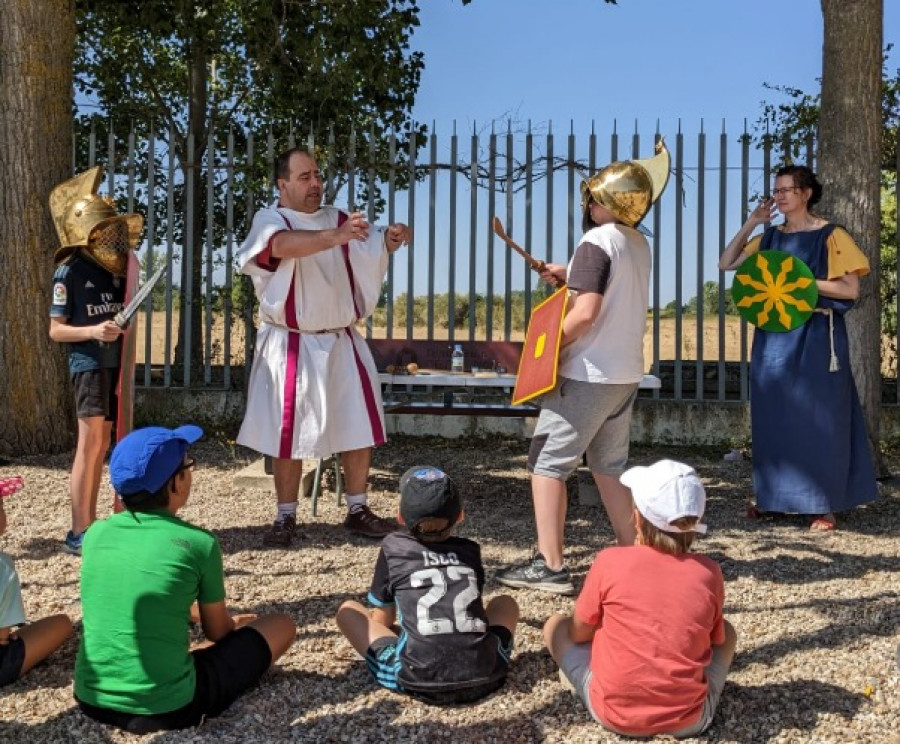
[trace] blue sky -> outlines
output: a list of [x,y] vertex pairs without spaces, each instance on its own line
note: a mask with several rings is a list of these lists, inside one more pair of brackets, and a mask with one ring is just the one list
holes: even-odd
[[[759,114],[761,101],[773,97],[762,84],[789,85],[813,92],[821,75],[822,19],[820,0],[620,0],[617,6],[597,0],[476,0],[464,7],[459,0],[423,0],[419,27],[413,38],[413,47],[425,53],[425,68],[413,115],[445,132],[455,119],[461,131],[470,131],[472,123],[507,118],[544,122],[550,119],[565,132],[570,120],[583,127],[594,121],[605,131],[614,119],[624,122],[661,120],[661,128],[671,128],[679,119],[698,122],[702,117],[716,129],[724,116],[730,131]],[[885,0],[884,41],[900,41],[900,1]],[[893,68],[900,66],[899,49],[892,54]]]
[[[680,123],[685,136],[686,189],[679,197],[670,184],[658,207],[662,215],[660,286],[652,288],[664,305],[681,293],[682,302],[697,294],[697,265],[704,266],[703,281],[718,280],[716,261],[722,244],[739,228],[743,216],[738,172],[732,170],[740,161],[738,137],[746,122],[751,132],[765,101],[778,102],[784,98],[763,84],[794,87],[817,93],[822,63],[823,22],[820,0],[621,0],[614,7],[599,0],[475,0],[466,7],[458,0],[422,0],[420,21],[411,45],[425,54],[425,65],[413,116],[438,132],[438,161],[446,162],[449,155],[447,138],[455,126],[460,136],[460,160],[468,159],[470,134],[505,133],[509,118],[520,132],[529,121],[539,141],[552,121],[556,156],[564,155],[570,127],[583,143],[593,124],[598,136],[598,168],[611,159],[609,135],[615,121],[620,137],[618,158],[630,157],[630,134],[637,129],[641,134],[640,157],[650,156],[656,123],[672,151]],[[488,200],[482,192],[474,229],[468,217],[468,181],[459,184],[455,270],[458,291],[466,289],[471,259],[477,266],[477,287],[483,291],[488,271],[493,272],[494,293],[503,295],[506,252],[490,235]],[[428,223],[428,183],[417,187],[414,252],[415,293],[425,293],[431,276],[437,292],[447,290],[447,179],[438,180],[435,225]],[[580,233],[567,218],[567,185],[564,173],[555,180],[553,225],[548,229],[544,220],[544,184],[536,185],[534,231],[529,248],[539,257],[562,262]],[[729,145],[725,220],[719,220],[718,139],[724,123]],[[705,212],[701,212],[696,180],[697,138],[701,122],[707,135]],[[885,0],[884,42],[900,42],[900,1]],[[509,213],[501,195],[495,205],[498,215],[514,217],[512,236],[522,243],[526,214],[520,196]],[[397,255],[395,291],[405,291],[410,269],[406,256]],[[763,192],[762,168],[751,173],[750,194]],[[676,237],[673,226],[678,203],[683,208],[681,237]],[[519,265],[513,264],[512,289],[523,286]],[[900,50],[894,50],[889,68],[900,68]],[[681,269],[675,258],[677,242],[681,247]],[[411,221],[401,210],[398,219]],[[425,147],[419,159],[429,158]],[[491,245],[494,259],[486,259]]]

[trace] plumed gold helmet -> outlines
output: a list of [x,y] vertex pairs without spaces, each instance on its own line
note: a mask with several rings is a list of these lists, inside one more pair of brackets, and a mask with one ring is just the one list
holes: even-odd
[[670,154],[661,139],[656,146],[656,154],[649,159],[614,162],[581,183],[581,205],[583,211],[587,211],[591,200],[609,210],[620,221],[632,227],[636,226],[647,214],[665,188],[668,181],[670,166]]
[[112,199],[98,195],[97,191],[103,176],[102,166],[97,166],[55,186],[49,197],[50,210],[60,241],[60,247],[55,251],[54,260],[59,263],[66,259],[78,248],[83,248],[85,253],[103,268],[115,275],[125,276],[127,268],[127,252],[135,247],[139,241],[144,218],[136,214],[117,215]]

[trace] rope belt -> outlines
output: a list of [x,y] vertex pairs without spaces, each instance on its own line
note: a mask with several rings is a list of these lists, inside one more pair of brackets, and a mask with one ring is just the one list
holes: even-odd
[[834,337],[834,313],[832,308],[815,308],[814,312],[828,315],[829,325],[830,355],[829,372],[837,372],[840,368],[837,356],[835,352]]
[[302,335],[316,335],[339,334],[347,331],[349,327],[317,330],[310,330],[293,328],[279,325],[272,325],[272,327],[278,328],[293,334]]

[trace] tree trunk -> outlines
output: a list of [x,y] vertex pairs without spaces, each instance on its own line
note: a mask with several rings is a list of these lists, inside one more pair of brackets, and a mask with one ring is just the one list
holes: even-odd
[[[208,98],[206,49],[201,39],[193,39],[190,48],[188,132],[180,161],[186,184],[189,172],[193,174],[193,191],[191,195],[185,188],[184,199],[184,215],[192,215],[192,225],[185,224],[184,240],[185,252],[181,265],[181,288],[178,343],[175,358],[176,365],[183,365],[186,361],[186,352],[189,348],[190,380],[196,381],[202,378],[204,360],[202,279],[204,275],[204,242],[206,219],[206,181],[204,177],[203,158],[207,143],[207,112]],[[190,256],[192,264],[189,271],[187,257],[188,233],[192,244]],[[189,136],[193,136],[193,154],[189,156],[187,143]],[[184,344],[187,323],[190,323],[190,344]]]
[[74,408],[63,348],[48,338],[53,251],[59,245],[49,212],[48,197],[51,188],[71,175],[72,77],[75,31],[74,0],[8,0],[0,17],[0,266],[0,317],[0,452],[4,457],[59,452],[72,446]]
[[879,474],[885,474],[879,450],[881,401],[879,276],[880,272],[880,172],[882,136],[881,89],[883,14],[882,0],[821,0],[824,22],[822,93],[819,127],[819,168],[824,189],[822,213],[847,228],[870,261],[871,274],[862,280],[859,302],[847,316],[853,372],[865,414],[869,436]]

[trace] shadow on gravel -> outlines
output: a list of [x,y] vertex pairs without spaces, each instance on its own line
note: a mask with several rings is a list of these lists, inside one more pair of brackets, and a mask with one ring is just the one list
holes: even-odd
[[218,539],[224,554],[235,554],[246,551],[256,551],[269,553],[297,551],[307,548],[328,550],[346,545],[361,546],[378,546],[380,541],[352,534],[345,529],[340,520],[334,523],[304,522],[304,514],[302,510],[298,512],[298,528],[294,540],[289,547],[265,545],[264,540],[270,529],[270,524],[216,528],[212,530]]
[[796,545],[794,549],[812,552],[813,556],[803,557],[783,554],[748,560],[735,559],[718,550],[701,551],[717,562],[722,568],[726,581],[733,581],[742,577],[751,577],[761,580],[785,584],[798,584],[807,585],[814,582],[861,578],[872,571],[900,573],[900,556],[880,553],[863,556],[816,548],[808,545]]
[[[833,622],[805,633],[794,633],[780,638],[776,641],[759,645],[750,650],[740,650],[735,657],[732,669],[738,671],[754,664],[771,665],[783,657],[808,650],[827,649],[846,654],[847,648],[874,637],[892,637],[900,627],[900,596],[895,592],[886,592],[873,597],[858,597],[842,600],[823,598],[796,605],[787,605],[783,608],[811,607]],[[733,611],[726,607],[726,615]]]
[[58,715],[33,725],[16,721],[3,721],[0,725],[0,741],[18,744],[26,742],[58,742],[67,744],[77,742],[90,742],[90,744],[113,744],[112,730],[83,716],[73,700],[72,707]]
[[[430,742],[449,741],[476,744],[491,742],[539,742],[543,740],[544,720],[558,708],[554,702],[519,717],[493,718],[497,702],[495,694],[471,706],[466,707],[479,713],[476,723],[460,725],[438,721],[396,721],[410,704],[405,697],[394,695],[377,700],[373,705],[346,713],[328,713],[306,724],[298,724],[290,731],[294,737],[306,741],[345,741]],[[337,731],[343,732],[341,738],[330,738]],[[432,707],[422,705],[426,710]]]
[[[24,542],[21,549],[17,551],[16,557],[22,559],[38,560],[42,561],[57,555],[65,554],[62,548],[63,543],[62,539],[55,539],[51,538],[37,537]],[[76,562],[77,558],[73,557]]]
[[[707,740],[733,740],[733,736],[729,735],[729,722],[734,722],[734,729],[741,735],[746,735],[746,716],[753,716],[756,731],[752,739],[742,739],[742,744],[756,744],[770,741],[779,737],[780,733],[787,730],[810,731],[816,728],[820,715],[833,714],[850,721],[864,705],[870,703],[864,694],[851,692],[843,687],[814,680],[799,679],[786,682],[779,682],[756,687],[737,685],[730,681],[726,685],[712,727],[706,733]],[[801,734],[789,741],[810,741]]]
[[[291,702],[286,713],[288,717],[284,722],[286,727],[291,726],[293,720],[319,707],[324,701],[329,705],[337,705],[351,701],[360,695],[374,689],[375,685],[363,661],[348,661],[348,668],[339,675],[324,675],[319,673],[296,670],[287,670],[276,667],[263,678],[262,685],[272,685],[281,699]],[[252,710],[252,692],[243,699]]]

